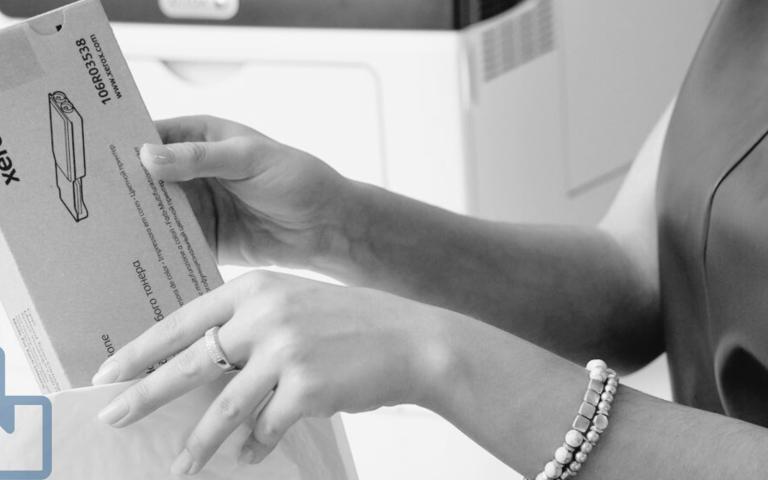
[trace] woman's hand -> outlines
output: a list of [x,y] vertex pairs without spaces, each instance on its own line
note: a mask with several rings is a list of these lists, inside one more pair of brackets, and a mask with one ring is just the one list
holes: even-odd
[[348,198],[350,182],[324,163],[311,155],[281,144],[243,125],[209,116],[197,116],[158,121],[156,125],[165,145],[145,145],[141,151],[142,164],[159,180],[181,182],[212,248],[220,263],[247,265],[279,264],[291,267],[310,268],[319,264],[332,263],[335,256],[343,256],[347,247],[344,229],[352,222],[344,207],[356,203]]
[[439,335],[442,316],[451,313],[373,290],[337,286],[269,272],[253,271],[184,306],[109,358],[94,378],[95,384],[130,380],[140,375],[146,368],[176,353],[166,364],[119,395],[99,414],[102,420],[118,428],[136,422],[163,405],[206,382],[212,382],[224,374],[207,353],[203,336],[210,327],[221,325],[219,336],[223,350],[233,364],[241,368],[197,425],[171,470],[175,473],[197,473],[239,425],[250,425],[254,432],[243,448],[242,462],[259,462],[270,452],[292,424],[304,416],[329,416],[339,411],[360,412],[388,405],[410,403],[428,406],[432,386],[443,359]]

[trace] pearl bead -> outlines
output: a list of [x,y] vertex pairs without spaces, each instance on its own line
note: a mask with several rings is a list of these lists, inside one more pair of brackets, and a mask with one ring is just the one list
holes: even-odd
[[560,446],[555,452],[554,457],[557,462],[563,465],[567,465],[573,458],[573,454],[567,448]]
[[559,477],[562,473],[562,466],[556,462],[552,461],[548,462],[544,468],[544,472],[549,479],[555,479]]
[[601,399],[606,402],[613,402],[614,398],[613,394],[610,393],[606,391],[601,395]]
[[607,365],[603,360],[597,359],[593,359],[588,362],[586,366],[586,369],[590,371],[598,369],[602,370],[606,370],[607,369]]
[[584,442],[580,447],[580,451],[583,452],[587,454],[591,452],[593,450],[594,446],[592,443],[588,442]]
[[570,446],[575,448],[580,446],[584,441],[584,436],[579,432],[575,430],[569,430],[565,437],[565,442]]
[[586,462],[588,456],[586,453],[582,452],[578,452],[574,457],[574,459],[578,462],[582,463]]
[[609,393],[613,395],[615,395],[617,390],[617,386],[615,385],[608,384],[604,387],[604,391]]
[[542,472],[537,475],[535,480],[549,480],[545,473],[543,472]]
[[601,413],[606,414],[610,411],[611,407],[611,404],[605,401],[601,401],[598,405],[598,409]]
[[592,430],[592,431],[588,432],[586,436],[587,439],[590,443],[595,444],[599,441],[600,435],[596,431]]
[[607,380],[607,383],[611,385],[616,386],[618,385],[618,381],[616,377],[607,378],[606,376]]
[[601,382],[605,382],[608,376],[607,372],[604,370],[590,370],[589,374],[589,378],[595,380],[597,380]]
[[572,471],[574,472],[578,472],[580,469],[582,465],[581,463],[577,462],[572,462],[569,466],[568,468]]
[[605,415],[599,414],[594,417],[593,422],[593,427],[598,433],[602,433],[606,429],[608,425],[608,419]]
[[571,473],[567,470],[561,474],[560,480],[565,480],[569,479],[572,476]]

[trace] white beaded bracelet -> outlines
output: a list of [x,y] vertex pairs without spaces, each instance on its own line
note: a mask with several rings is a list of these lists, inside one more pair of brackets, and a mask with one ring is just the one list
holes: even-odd
[[554,452],[554,459],[546,464],[543,470],[536,476],[536,480],[564,480],[572,478],[579,472],[591,452],[608,426],[608,417],[619,383],[619,379],[615,371],[608,368],[604,361],[596,359],[590,361],[586,366],[590,378],[587,390],[585,394],[577,415],[572,424],[572,429],[567,432],[564,443]]

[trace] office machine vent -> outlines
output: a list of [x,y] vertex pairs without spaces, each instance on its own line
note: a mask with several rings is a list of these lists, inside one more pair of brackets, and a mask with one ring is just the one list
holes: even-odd
[[482,35],[483,51],[483,64],[484,80],[488,82],[529,62],[553,50],[555,45],[554,22],[552,0],[530,0],[519,7],[520,12],[511,18],[484,31]]
[[473,25],[481,21],[490,19],[507,11],[526,1],[527,0],[453,0],[456,15],[454,28],[461,29]]

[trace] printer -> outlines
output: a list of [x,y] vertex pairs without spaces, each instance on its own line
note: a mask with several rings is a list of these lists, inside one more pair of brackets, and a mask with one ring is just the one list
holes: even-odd
[[[102,2],[108,15],[113,21],[214,24],[223,22],[229,25],[326,28],[425,29],[460,29],[502,13],[524,0],[390,0],[386,2],[375,0],[213,0],[135,0],[129,2],[114,0]],[[33,2],[20,0],[5,2],[4,12],[11,17],[28,17],[70,3],[65,0],[37,0]]]
[[[650,127],[675,94],[717,0],[625,0],[417,0],[102,0],[151,113],[156,117],[207,113],[241,121],[279,140],[314,153],[347,175],[459,212],[498,220],[593,224],[603,214]],[[62,5],[68,0],[0,0],[1,24]]]

